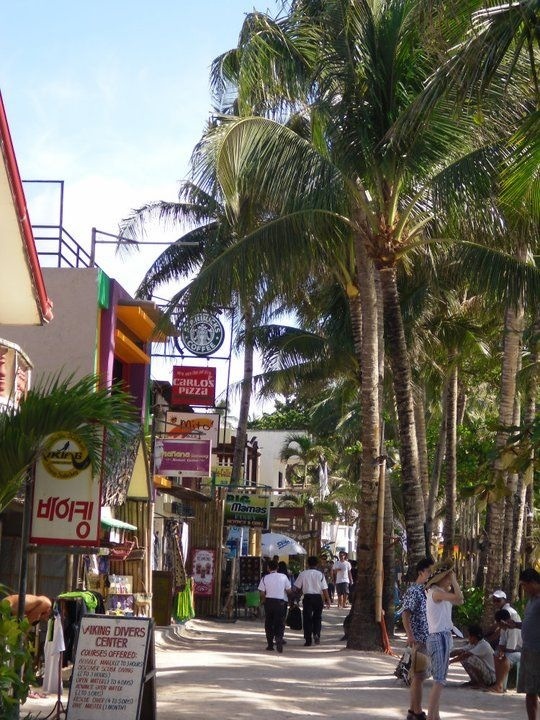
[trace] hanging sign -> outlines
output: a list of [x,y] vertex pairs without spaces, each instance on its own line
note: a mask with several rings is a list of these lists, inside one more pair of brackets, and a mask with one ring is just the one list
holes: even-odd
[[100,507],[100,480],[94,476],[88,450],[77,435],[66,432],[58,432],[49,436],[45,443],[43,452],[36,464],[32,508],[30,542],[40,544],[79,545],[87,546],[99,544]]
[[156,474],[164,476],[178,476],[184,474],[207,477],[210,473],[211,449],[211,442],[207,440],[196,441],[160,438],[156,438],[154,448],[154,470]]
[[210,367],[197,367],[173,366],[173,372],[171,402],[172,405],[192,405],[206,407],[213,407],[215,403],[216,368]]
[[221,346],[224,340],[225,334],[224,327],[216,315],[208,312],[200,312],[186,319],[183,324],[180,330],[181,339],[185,347],[193,354],[199,356],[207,356],[216,352]]
[[155,692],[155,673],[146,671],[154,669],[153,622],[150,618],[131,618],[90,614],[81,616],[66,715],[66,720],[102,720],[113,717],[117,720],[138,720],[141,716],[141,704],[145,682],[153,683]]
[[167,436],[185,439],[200,440],[211,440],[213,448],[217,446],[218,442],[219,415],[215,413],[203,413],[176,412],[170,411],[166,413],[166,422],[165,431]]
[[213,595],[213,591],[215,571],[215,550],[211,549],[193,549],[192,558],[192,569],[194,588],[194,595],[199,596],[208,597]]
[[230,492],[226,495],[225,505],[224,522],[225,527],[236,526],[240,526],[256,528],[268,528],[270,498],[268,494],[264,496],[260,495],[237,492],[238,493]]

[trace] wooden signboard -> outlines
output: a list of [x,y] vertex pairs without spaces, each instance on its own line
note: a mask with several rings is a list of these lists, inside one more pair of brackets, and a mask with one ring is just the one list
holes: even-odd
[[153,619],[89,614],[81,618],[65,720],[102,720],[113,717],[117,720],[154,720],[156,715]]

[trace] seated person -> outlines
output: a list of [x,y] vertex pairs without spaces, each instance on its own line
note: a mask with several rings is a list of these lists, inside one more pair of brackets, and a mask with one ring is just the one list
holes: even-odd
[[[24,616],[28,619],[31,624],[35,624],[43,620],[48,620],[52,606],[51,600],[45,596],[39,596],[28,594],[25,597]],[[17,616],[18,615],[19,595],[9,595],[2,599],[8,601],[10,605],[12,613]]]
[[490,687],[494,683],[495,677],[494,651],[490,644],[484,639],[482,630],[479,625],[473,624],[468,627],[468,644],[462,648],[455,650],[450,653],[450,663],[460,662],[471,679],[469,684],[471,687],[484,688]]
[[499,643],[494,655],[496,679],[489,691],[499,693],[503,693],[505,688],[509,672],[512,666],[520,661],[521,654],[520,650],[521,646],[521,629],[511,628],[507,624],[509,620],[513,620],[512,614],[505,607],[495,612],[495,620],[500,628]]

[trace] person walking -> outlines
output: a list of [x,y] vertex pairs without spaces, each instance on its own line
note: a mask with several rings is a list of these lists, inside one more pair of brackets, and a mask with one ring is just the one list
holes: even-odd
[[526,711],[528,720],[539,720],[540,670],[540,574],[533,568],[526,568],[520,574],[520,583],[528,599],[522,623],[508,618],[507,623],[508,628],[521,628],[522,648],[517,687],[517,692],[526,694]]
[[317,569],[318,563],[318,559],[315,555],[308,557],[308,568],[299,574],[293,586],[303,593],[303,628],[305,641],[304,646],[311,646],[313,641],[316,645],[320,644],[320,639],[322,623],[323,600],[326,607],[330,607],[330,600],[327,583],[322,572]]
[[[417,575],[415,583],[411,584],[404,594],[402,605],[402,621],[407,637],[407,642],[411,650],[415,648],[422,653],[427,653],[426,642],[428,634],[428,627],[426,613],[426,595],[424,584],[428,578],[434,562],[431,558],[424,558],[417,563],[416,570]],[[407,720],[425,720],[426,716],[422,709],[422,695],[423,683],[427,676],[427,671],[412,673],[410,688],[410,706],[407,716]]]
[[333,564],[333,573],[337,596],[337,604],[338,608],[346,608],[349,592],[349,588],[352,583],[352,576],[351,572],[352,568],[345,551],[339,551],[339,560]]
[[441,563],[433,568],[425,584],[427,594],[426,611],[429,632],[426,644],[431,663],[431,670],[433,678],[433,683],[429,698],[427,720],[440,720],[440,698],[445,685],[452,645],[452,609],[454,605],[462,605],[464,600],[462,592],[451,565],[447,563]]
[[268,574],[261,578],[258,588],[265,611],[265,631],[267,642],[266,650],[270,651],[274,650],[274,641],[278,653],[283,653],[283,638],[285,626],[285,610],[288,598],[292,590],[290,581],[287,575],[278,572],[278,562],[273,559],[268,562]]

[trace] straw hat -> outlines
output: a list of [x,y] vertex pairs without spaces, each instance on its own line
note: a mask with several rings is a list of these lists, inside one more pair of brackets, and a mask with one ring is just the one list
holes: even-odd
[[428,656],[421,652],[415,647],[412,651],[411,660],[410,673],[419,673],[424,672],[428,669],[429,665],[429,660]]
[[443,561],[433,566],[432,570],[428,578],[425,583],[425,588],[427,589],[432,585],[437,583],[446,575],[453,571],[453,563],[450,561]]

